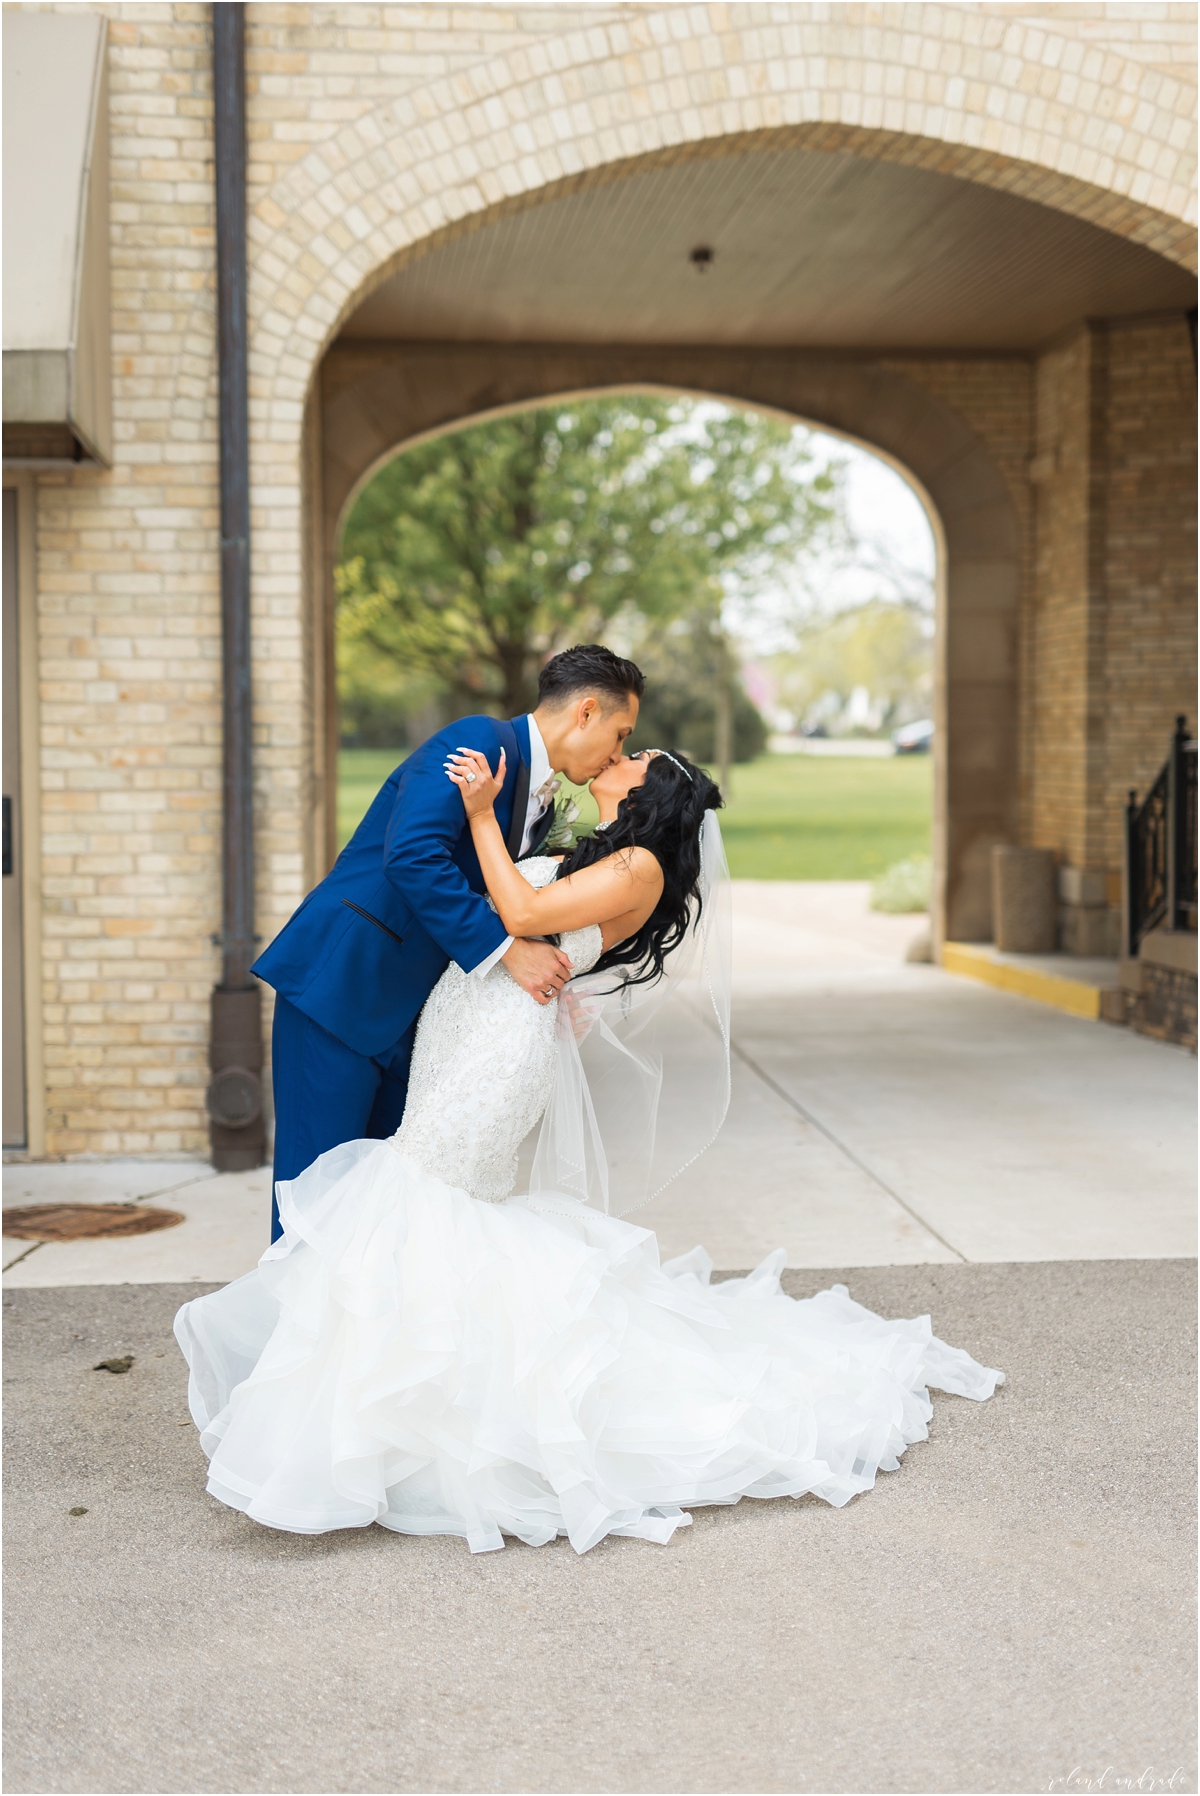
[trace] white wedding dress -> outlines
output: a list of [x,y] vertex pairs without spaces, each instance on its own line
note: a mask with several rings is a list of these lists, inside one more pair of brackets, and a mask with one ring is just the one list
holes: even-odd
[[[539,1007],[499,965],[481,980],[451,964],[427,1001],[418,1026],[404,1124],[389,1141],[354,1140],[326,1154],[278,1192],[285,1233],[247,1277],[181,1308],[175,1332],[190,1366],[189,1403],[210,1463],[209,1492],[267,1526],[306,1534],[373,1524],[407,1534],[459,1534],[474,1552],[503,1547],[505,1534],[537,1546],[565,1534],[581,1554],[609,1534],[666,1542],[696,1506],[809,1493],[840,1506],[896,1465],[907,1444],[927,1437],[928,1385],[982,1400],[1003,1378],[932,1336],[929,1319],[885,1321],[851,1300],[843,1285],[798,1302],[781,1292],[782,1249],[747,1276],[709,1285],[710,1262],[700,1249],[660,1267],[654,1234],[566,1196],[512,1196],[519,1146],[549,1102],[555,1070],[555,1005]],[[600,957],[600,930],[593,926],[561,937],[577,975]],[[540,856],[520,864],[532,884],[548,883],[556,864]]]

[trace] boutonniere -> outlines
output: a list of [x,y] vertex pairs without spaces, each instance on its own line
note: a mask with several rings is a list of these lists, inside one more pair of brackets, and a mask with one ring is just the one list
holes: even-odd
[[579,806],[568,794],[555,800],[554,818],[545,838],[545,847],[556,849],[569,849],[574,845],[575,835],[573,826],[580,816]]

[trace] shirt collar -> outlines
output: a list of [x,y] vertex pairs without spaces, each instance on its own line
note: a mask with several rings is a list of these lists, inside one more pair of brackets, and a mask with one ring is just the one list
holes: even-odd
[[530,745],[530,769],[529,788],[531,797],[536,794],[546,779],[550,777],[551,771],[548,753],[533,715],[528,713],[527,719]]

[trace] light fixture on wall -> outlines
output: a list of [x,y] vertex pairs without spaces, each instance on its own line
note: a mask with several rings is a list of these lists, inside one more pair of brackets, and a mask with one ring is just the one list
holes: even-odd
[[689,260],[694,269],[701,274],[707,273],[712,266],[715,259],[715,252],[710,246],[696,246],[689,252]]

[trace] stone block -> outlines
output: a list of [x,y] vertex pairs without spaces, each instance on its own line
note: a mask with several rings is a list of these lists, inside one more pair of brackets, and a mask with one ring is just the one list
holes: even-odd
[[1127,1026],[1130,1019],[1131,999],[1129,993],[1119,986],[1118,988],[1102,990],[1100,996],[1100,1015],[1101,1019],[1117,1026]]
[[1003,951],[1025,953],[1046,953],[1055,951],[1057,930],[1056,857],[1053,850],[997,844],[992,850],[993,918],[996,946]]
[[1121,990],[1129,997],[1135,997],[1141,993],[1143,982],[1143,968],[1140,959],[1122,955],[1119,964],[1119,982]]
[[1065,864],[1058,868],[1058,884],[1059,896],[1064,904],[1076,906],[1105,906],[1108,898],[1108,876],[1106,870],[1091,870]]
[[1020,601],[1020,566],[1011,558],[971,561],[964,554],[955,563],[955,601],[957,613],[963,617],[977,613],[997,612],[1007,616],[1015,613]]
[[956,605],[953,621],[947,631],[946,654],[947,675],[950,682],[999,683],[1015,680],[1017,623],[1015,614],[978,612],[965,616],[959,615]]
[[1121,937],[1121,913],[1119,908],[1106,905],[1086,905],[1064,904],[1060,908],[1059,925],[1062,950],[1067,954],[1089,958],[1116,958],[1120,951]]
[[1193,932],[1157,929],[1150,932],[1141,943],[1139,958],[1144,967],[1153,966],[1188,973],[1195,977],[1197,973],[1197,934]]
[[946,871],[944,933],[946,941],[983,942],[991,940],[993,932],[992,848],[1010,834],[1010,824],[997,814],[967,820],[976,827],[973,835],[967,827],[947,830],[937,853],[944,855]]

